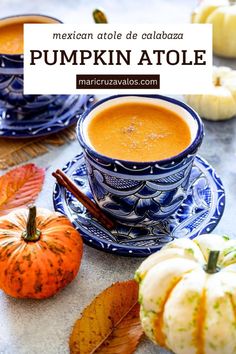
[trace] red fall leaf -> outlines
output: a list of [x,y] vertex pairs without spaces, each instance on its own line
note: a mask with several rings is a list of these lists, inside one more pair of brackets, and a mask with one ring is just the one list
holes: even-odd
[[11,170],[5,174],[0,177],[0,216],[4,215],[16,208],[23,207],[28,205],[34,202],[38,195],[41,190],[44,179],[45,174],[45,170],[42,168],[40,168],[33,164],[27,164]]

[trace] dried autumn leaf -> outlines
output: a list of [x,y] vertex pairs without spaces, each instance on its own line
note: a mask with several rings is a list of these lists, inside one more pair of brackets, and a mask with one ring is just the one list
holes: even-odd
[[134,352],[143,333],[139,317],[138,290],[138,286],[135,281],[131,280],[123,282],[117,282],[97,296],[89,306],[84,310],[81,318],[75,324],[70,339],[70,354],[87,354],[91,353],[108,354],[130,354]]
[[33,164],[26,164],[26,165],[15,168],[0,177],[0,216],[4,215],[8,213],[13,209],[27,205],[34,202],[40,191],[44,180],[45,170],[42,168],[40,168]]

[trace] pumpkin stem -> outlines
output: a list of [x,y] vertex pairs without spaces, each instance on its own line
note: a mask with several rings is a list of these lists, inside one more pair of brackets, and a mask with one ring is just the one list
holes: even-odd
[[217,77],[216,80],[215,86],[221,86],[221,82],[220,77]]
[[95,9],[93,12],[93,18],[96,24],[97,23],[99,24],[104,23],[108,23],[108,21],[104,12],[98,9]]
[[220,267],[217,266],[218,259],[219,257],[220,251],[214,250],[212,251],[210,251],[209,255],[208,262],[204,267],[204,269],[207,273],[212,274],[216,273],[220,271]]
[[39,239],[41,232],[36,227],[36,206],[32,205],[30,206],[29,207],[29,212],[27,222],[26,229],[23,233],[22,236],[25,241],[36,241]]

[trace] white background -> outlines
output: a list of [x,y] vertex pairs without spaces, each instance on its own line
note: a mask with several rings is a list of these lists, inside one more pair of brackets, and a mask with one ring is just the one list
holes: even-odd
[[[25,66],[24,89],[26,94],[68,94],[85,93],[84,89],[80,90],[76,89],[76,74],[160,74],[161,85],[160,90],[154,89],[106,89],[86,90],[86,93],[101,94],[128,93],[155,93],[154,92],[173,94],[202,93],[210,91],[212,79],[212,41],[211,25],[193,25],[189,24],[175,25],[101,25],[94,24],[90,25],[40,24],[27,24],[25,28]],[[69,55],[72,50],[118,49],[123,51],[131,49],[131,65],[125,65],[120,66],[110,65],[93,65],[93,59],[88,60],[84,66],[80,65],[74,66],[69,63],[63,66],[57,64],[50,66],[46,64],[43,60],[38,60],[34,66],[30,66],[30,50],[59,50],[64,49]],[[207,50],[203,58],[207,61],[207,65],[168,65],[164,59],[162,65],[156,65],[156,56],[151,54],[153,50],[187,50],[189,54],[188,59],[194,60],[193,50]],[[177,33],[184,33],[183,39],[169,40],[158,39],[148,40],[142,40],[141,36],[143,32],[155,32]],[[94,39],[78,40],[67,40],[53,39],[53,33],[69,33],[74,31],[85,33],[94,32]],[[96,38],[98,32],[107,32],[112,33],[115,31],[123,33],[122,40],[100,40]],[[141,49],[147,50],[154,65],[137,65],[141,56]],[[130,40],[125,38],[126,34],[131,30],[139,34],[137,40]]]

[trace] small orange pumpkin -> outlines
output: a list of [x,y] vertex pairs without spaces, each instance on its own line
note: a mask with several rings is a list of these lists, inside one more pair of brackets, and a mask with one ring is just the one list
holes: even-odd
[[77,274],[80,267],[81,259],[83,251],[83,244],[80,234],[73,227],[69,220],[64,216],[58,213],[52,212],[46,209],[39,208],[36,216],[36,207],[32,206],[27,209],[19,209],[4,216],[0,217],[0,288],[7,294],[17,298],[28,298],[43,299],[54,295],[72,281]]

